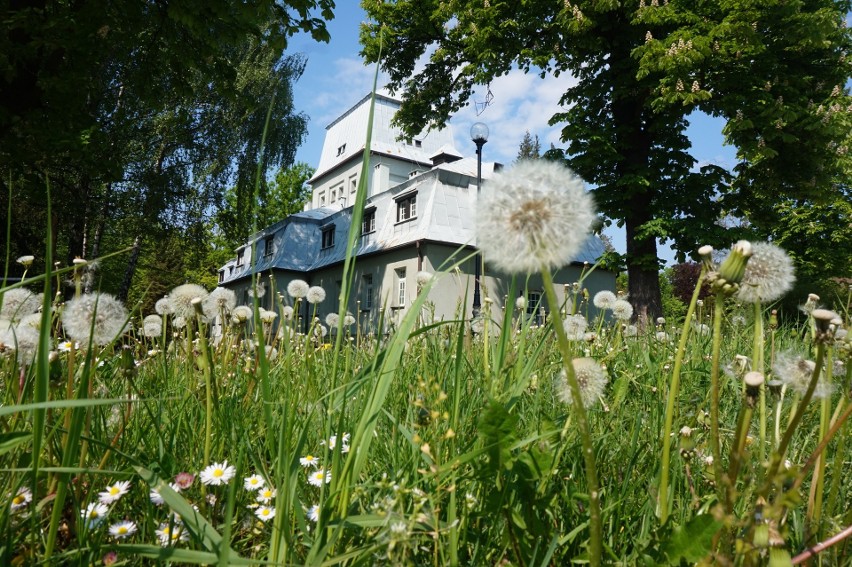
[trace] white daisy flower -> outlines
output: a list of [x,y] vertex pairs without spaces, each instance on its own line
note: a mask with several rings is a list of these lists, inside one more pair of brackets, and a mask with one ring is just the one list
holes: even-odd
[[161,523],[155,531],[155,533],[161,546],[166,547],[174,544],[180,541],[188,541],[189,535],[181,525],[175,525],[171,526],[167,523]]
[[304,457],[300,458],[300,464],[304,467],[308,467],[312,466],[314,467],[318,466],[319,459],[314,456],[309,454]]
[[275,508],[266,506],[261,506],[255,510],[255,514],[261,521],[266,522],[275,517]]
[[269,487],[265,487],[258,490],[256,499],[257,501],[265,504],[271,502],[275,498],[277,494],[277,490],[273,488]]
[[101,524],[109,512],[109,508],[104,504],[97,502],[93,502],[80,512],[81,519],[85,520],[88,529],[94,528]]
[[236,475],[236,468],[227,464],[227,460],[220,463],[215,463],[207,467],[200,473],[200,477],[202,484],[209,485],[222,485],[226,484]]
[[244,479],[244,488],[248,490],[258,490],[264,487],[265,481],[263,477],[257,474],[251,476]]
[[123,521],[112,525],[109,529],[109,532],[112,537],[116,539],[120,539],[128,537],[137,531],[137,527],[135,523],[131,521]]
[[15,496],[12,498],[10,507],[12,511],[16,511],[21,509],[27,506],[32,500],[32,493],[29,489],[25,487],[20,487]]
[[[152,489],[149,493],[149,498],[152,503],[157,506],[160,506],[164,504],[164,501],[161,494],[156,489]],[[169,486],[171,488],[176,492],[180,492],[180,487],[175,483],[170,483]]]
[[318,522],[320,512],[320,508],[318,504],[315,504],[308,509],[307,513],[307,517],[310,521],[314,522]]
[[322,486],[323,482],[328,483],[331,481],[331,473],[324,470],[325,469],[320,468],[313,472],[308,476],[308,480],[309,484],[319,487]]
[[131,485],[130,481],[119,481],[107,487],[105,491],[99,493],[99,501],[103,504],[110,504],[118,501],[123,496],[128,493]]

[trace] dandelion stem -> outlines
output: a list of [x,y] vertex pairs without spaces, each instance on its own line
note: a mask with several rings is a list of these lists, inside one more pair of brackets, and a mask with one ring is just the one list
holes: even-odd
[[[559,314],[551,312],[551,324],[557,336],[557,343],[562,357],[566,375],[566,380],[571,390],[573,409],[581,438],[589,496],[590,531],[589,562],[592,567],[596,567],[601,564],[602,554],[602,522],[599,495],[599,486],[597,477],[594,451],[586,412],[583,403],[582,393],[574,371],[573,362],[570,345]],[[548,304],[556,309],[559,305],[550,272],[544,267],[541,272]]]
[[711,429],[710,441],[716,483],[717,495],[721,503],[725,501],[725,490],[722,486],[723,476],[723,471],[721,459],[721,445],[719,425],[719,407],[720,387],[719,383],[720,365],[721,331],[721,326],[725,295],[721,292],[717,292],[713,317],[713,338],[712,345],[710,413]]
[[671,451],[671,436],[673,425],[674,410],[679,388],[680,374],[688,340],[691,321],[696,308],[698,298],[706,276],[706,267],[702,267],[685,318],[675,358],[671,381],[668,394],[663,435],[663,447],[662,460],[660,468],[660,480],[658,496],[658,515],[661,524],[666,524],[669,515],[670,505],[668,493]]
[[[752,364],[752,370],[762,373],[764,373],[764,332],[762,307],[760,302],[754,302],[754,338]],[[765,462],[765,452],[767,427],[766,406],[766,386],[765,383],[760,386],[759,397],[759,445],[758,454],[760,463]],[[745,382],[743,384],[745,388]]]

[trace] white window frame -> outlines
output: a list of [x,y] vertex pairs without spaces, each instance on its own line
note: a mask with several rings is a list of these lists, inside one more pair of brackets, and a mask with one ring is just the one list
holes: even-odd
[[372,208],[364,211],[364,214],[362,222],[362,235],[369,234],[375,232],[376,228],[375,215],[376,209]]
[[407,305],[406,282],[406,268],[399,268],[395,270],[397,281],[397,307],[403,308]]
[[413,193],[403,198],[397,200],[397,223],[406,222],[417,218],[417,193]]
[[333,248],[335,243],[335,225],[331,225],[331,226],[320,229],[322,230],[321,249],[325,250]]

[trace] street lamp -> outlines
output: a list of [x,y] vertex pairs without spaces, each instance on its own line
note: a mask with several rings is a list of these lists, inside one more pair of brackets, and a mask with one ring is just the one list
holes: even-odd
[[[478,122],[471,125],[470,134],[472,140],[476,146],[477,162],[477,194],[479,194],[481,188],[482,174],[482,148],[488,139],[489,133],[488,127],[484,123]],[[475,260],[475,273],[474,290],[472,312],[474,318],[479,315],[481,308],[480,285],[482,262],[482,256],[478,251]]]

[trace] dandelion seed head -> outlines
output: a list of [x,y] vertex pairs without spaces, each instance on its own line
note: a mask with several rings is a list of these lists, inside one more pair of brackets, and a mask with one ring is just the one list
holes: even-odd
[[337,328],[339,321],[339,315],[336,313],[329,313],[325,319],[326,324],[330,328]]
[[326,299],[326,293],[323,287],[317,286],[311,286],[308,291],[305,297],[308,302],[312,304],[316,304],[320,303]]
[[520,311],[524,311],[526,309],[527,305],[527,301],[525,297],[523,296],[519,296],[515,301],[515,308]]
[[799,394],[804,394],[808,388],[810,382],[815,368],[815,363],[792,351],[782,351],[777,355],[772,368],[776,377],[790,388]]
[[171,302],[168,296],[164,296],[155,303],[155,309],[156,313],[162,316],[172,314],[172,307]]
[[171,313],[176,316],[182,317],[187,320],[195,316],[195,308],[192,302],[193,299],[198,298],[203,302],[207,298],[209,294],[206,289],[199,285],[189,283],[178,286],[171,290],[168,296],[171,304]]
[[290,281],[287,287],[287,292],[293,299],[298,299],[306,297],[310,288],[308,284],[305,281],[298,279]]
[[612,309],[613,315],[618,321],[629,321],[633,315],[633,307],[629,302],[623,299],[619,299],[614,302]]
[[6,330],[0,331],[0,344],[6,352],[12,352],[16,353],[18,362],[23,365],[29,365],[34,360],[39,344],[39,332],[28,326],[9,326]]
[[2,308],[0,308],[0,318],[14,323],[20,321],[23,317],[37,312],[41,306],[43,294],[35,294],[28,290],[23,288],[16,288],[7,291],[2,294]]
[[162,336],[162,318],[156,314],[146,316],[143,320],[143,324],[142,331],[144,336],[150,338],[156,338]]
[[62,313],[62,324],[66,334],[70,339],[85,345],[89,343],[91,331],[91,341],[96,345],[106,345],[129,329],[128,313],[123,304],[112,295],[104,293],[85,294],[72,299],[66,303]]
[[418,286],[424,286],[428,284],[432,280],[434,276],[431,272],[423,271],[418,271],[415,277],[415,280]]
[[596,293],[593,297],[593,305],[599,309],[608,310],[612,310],[617,300],[616,295],[612,291],[604,290]]
[[582,180],[566,168],[556,163],[542,160],[522,161],[507,172],[495,175],[488,181],[488,190],[483,192],[477,210],[477,244],[486,258],[507,273],[528,273],[561,267],[574,259],[589,235],[590,226],[596,218],[592,198],[586,191]]
[[206,317],[210,320],[221,314],[225,316],[229,315],[236,305],[236,294],[233,290],[223,287],[216,287],[205,299],[202,307]]
[[749,303],[771,302],[778,299],[791,289],[795,280],[793,261],[782,248],[767,242],[752,243],[752,254],[746,266],[737,294],[739,300]]
[[259,316],[262,323],[269,324],[273,324],[278,315],[276,311],[271,310],[261,309],[259,311]]
[[[608,380],[606,372],[597,361],[591,358],[577,358],[572,361],[576,378],[580,388],[582,405],[588,409],[601,398]],[[573,397],[566,373],[563,369],[559,376],[556,385],[556,392],[559,399],[569,405],[573,403]]]
[[346,313],[346,314],[343,319],[343,323],[344,327],[348,327],[353,325],[357,322],[356,321],[355,317],[350,313]]
[[249,288],[248,293],[249,297],[255,297],[259,299],[263,298],[266,293],[266,287],[265,283],[261,282],[256,285],[256,286]]
[[563,327],[568,339],[572,341],[580,341],[584,340],[588,323],[586,319],[583,315],[578,314],[567,316],[563,322]]
[[289,306],[284,306],[281,311],[281,315],[283,319],[288,321],[292,320],[294,315],[294,311],[293,307]]
[[252,318],[253,312],[251,308],[244,305],[235,307],[232,311],[232,318],[239,323],[246,322]]

